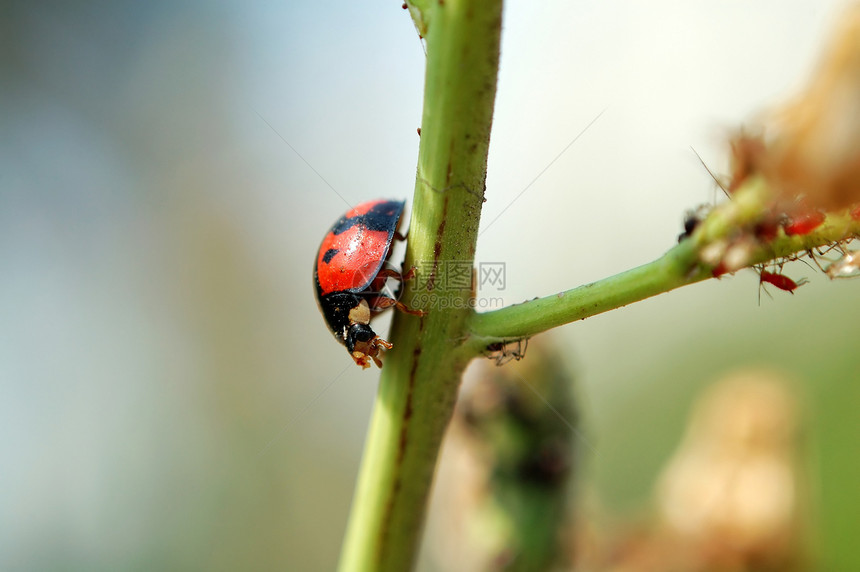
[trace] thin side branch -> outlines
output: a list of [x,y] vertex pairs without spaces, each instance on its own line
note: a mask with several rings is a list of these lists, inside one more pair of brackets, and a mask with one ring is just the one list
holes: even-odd
[[[525,338],[574,321],[580,320],[696,282],[763,263],[801,256],[815,249],[860,236],[860,222],[846,214],[829,214],[825,223],[814,231],[801,236],[787,236],[781,232],[772,240],[761,242],[753,240],[743,229],[753,228],[767,210],[768,191],[762,179],[752,179],[735,193],[731,201],[715,209],[691,236],[654,261],[611,277],[552,295],[480,314],[475,315],[471,323],[472,336],[467,344],[478,354],[489,344]],[[728,259],[733,265],[721,267]]]

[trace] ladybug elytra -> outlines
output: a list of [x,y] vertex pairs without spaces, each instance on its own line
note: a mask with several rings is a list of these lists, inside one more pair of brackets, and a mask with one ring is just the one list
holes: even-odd
[[403,280],[413,277],[413,269],[404,275],[394,270],[383,268],[389,256],[392,241],[399,236],[397,232],[405,202],[389,200],[374,200],[360,204],[343,215],[331,228],[321,243],[314,266],[314,283],[318,305],[330,329],[337,340],[345,346],[356,364],[367,369],[371,360],[380,368],[382,363],[378,356],[380,351],[391,349],[393,345],[376,334],[369,325],[371,318],[381,311],[392,306],[411,314],[424,315],[422,311],[412,310],[393,298],[381,292],[388,278]]

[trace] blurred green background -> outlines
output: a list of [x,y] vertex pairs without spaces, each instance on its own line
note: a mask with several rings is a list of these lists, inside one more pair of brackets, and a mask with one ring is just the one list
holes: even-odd
[[[5,2],[0,20],[0,566],[6,570],[247,569],[331,570],[337,559],[376,385],[377,371],[359,371],[331,337],[316,309],[311,288],[311,261],[326,229],[350,204],[374,197],[410,197],[413,187],[421,109],[424,53],[407,14],[397,2],[216,3],[184,2]],[[714,171],[726,172],[726,133],[801,85],[844,1],[770,1],[760,2],[507,2],[500,78],[478,260],[506,263],[505,304],[564,289],[652,260],[674,244],[685,209],[714,199],[714,184],[689,148],[694,147]],[[595,450],[585,463],[603,503],[620,513],[640,508],[679,437],[689,405],[699,390],[726,371],[744,364],[772,364],[800,381],[806,409],[807,463],[815,495],[814,528],[824,570],[860,569],[854,538],[860,525],[860,352],[857,348],[860,281],[832,283],[812,268],[796,263],[785,268],[790,277],[811,279],[792,296],[778,291],[758,302],[758,279],[752,271],[675,292],[559,330],[578,372],[585,428]],[[520,197],[522,190],[603,109],[601,118]]]

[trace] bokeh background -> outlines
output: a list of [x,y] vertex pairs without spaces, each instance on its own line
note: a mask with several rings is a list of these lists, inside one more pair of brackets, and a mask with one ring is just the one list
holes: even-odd
[[[413,187],[421,109],[424,52],[407,14],[397,2],[4,2],[0,22],[0,568],[7,570],[226,569],[330,570],[337,560],[377,380],[376,370],[359,371],[329,335],[313,301],[310,265],[325,229],[352,203],[375,197],[410,197]],[[690,147],[717,172],[727,171],[726,135],[802,85],[845,1],[683,2],[510,2],[506,5],[499,84],[478,260],[507,264],[506,304],[558,291],[653,260],[676,242],[685,209],[714,200],[716,187]],[[805,411],[805,459],[814,499],[811,528],[823,570],[859,569],[855,535],[860,526],[860,352],[857,345],[860,282],[832,282],[811,267],[794,263],[786,272],[811,281],[793,294],[760,295],[753,271],[690,287],[564,328],[555,333],[577,370],[584,430],[594,447],[583,468],[605,507],[622,514],[641,510],[661,467],[679,441],[689,405],[701,389],[728,370],[750,364],[779,368],[795,378]],[[532,180],[601,112],[599,119],[530,187]]]

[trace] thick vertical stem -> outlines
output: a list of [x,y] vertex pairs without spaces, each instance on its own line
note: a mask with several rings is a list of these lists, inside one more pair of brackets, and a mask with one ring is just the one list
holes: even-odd
[[426,24],[427,60],[425,96],[415,193],[406,262],[419,270],[416,284],[409,285],[402,300],[429,313],[422,318],[400,314],[394,320],[391,340],[396,347],[386,356],[340,562],[341,571],[407,571],[414,562],[439,447],[453,410],[462,371],[470,358],[458,346],[465,337],[470,314],[471,288],[455,287],[453,276],[464,268],[471,272],[483,195],[498,66],[502,0],[442,0],[417,8]]

